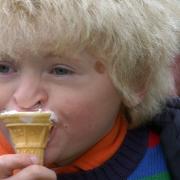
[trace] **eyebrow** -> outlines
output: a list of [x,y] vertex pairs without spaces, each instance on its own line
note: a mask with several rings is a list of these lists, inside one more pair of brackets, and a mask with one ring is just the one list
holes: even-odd
[[62,61],[68,62],[66,61],[71,62],[77,61],[77,58],[72,57],[61,54],[58,54],[56,53],[51,52],[47,54],[43,57],[48,58],[58,58]]
[[47,58],[50,57],[48,58],[57,57],[62,58],[63,56],[53,52],[49,52],[49,53],[44,55],[45,58]]
[[19,62],[19,60],[18,59],[13,57],[10,55],[6,53],[1,52],[0,55],[0,61],[2,62],[3,61],[12,62],[16,64],[20,63]]
[[7,59],[14,60],[14,58],[13,58],[9,55],[5,53],[0,53],[0,58],[3,59]]

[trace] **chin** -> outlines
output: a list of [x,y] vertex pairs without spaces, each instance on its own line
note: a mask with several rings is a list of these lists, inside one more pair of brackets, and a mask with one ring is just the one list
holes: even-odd
[[44,157],[44,161],[46,165],[48,164],[52,164],[56,162],[58,158],[58,155],[54,152],[52,148],[48,147],[45,149]]

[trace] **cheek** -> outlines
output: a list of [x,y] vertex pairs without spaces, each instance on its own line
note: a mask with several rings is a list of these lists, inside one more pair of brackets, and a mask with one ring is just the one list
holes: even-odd
[[0,93],[0,110],[2,110],[6,108],[12,97],[13,91],[13,87],[5,85],[1,85],[0,83],[0,90],[1,88]]
[[[55,160],[58,156],[58,158],[63,159],[67,157],[76,156],[80,153],[84,152],[87,149],[95,143],[102,137],[103,131],[106,131],[105,124],[102,120],[105,120],[97,114],[95,111],[94,107],[90,104],[87,105],[86,103],[78,102],[74,104],[71,101],[71,104],[62,106],[59,123],[59,126],[56,127],[56,131],[50,142],[49,146],[48,155],[50,151],[55,156]],[[109,123],[108,127],[111,127],[110,122]],[[58,145],[58,149],[56,149],[52,147],[57,147]]]
[[[8,106],[8,105],[11,100],[11,98],[13,93],[13,89],[12,85],[11,87],[5,85],[1,85],[0,83],[0,90],[1,88],[0,93],[0,111],[1,111],[5,110]],[[0,122],[0,132],[1,130],[6,137],[7,138],[9,139],[9,134],[7,130],[7,128],[5,128],[4,123]]]
[[[65,104],[62,99],[60,108],[61,107],[58,111],[59,122],[55,129],[55,133],[53,136],[49,145],[49,150],[54,149],[52,154],[57,154],[56,156],[66,157],[67,154],[75,154],[80,151],[82,151],[88,147],[96,141],[97,136],[101,136],[96,133],[100,133],[99,128],[100,121],[96,121],[99,119],[94,111],[94,107],[90,104],[86,104],[85,102],[75,101],[71,98],[71,101],[66,100]],[[57,147],[58,145],[58,149],[55,149],[52,147]],[[88,136],[88,140],[87,142],[87,138]]]
[[[65,99],[62,96],[61,101],[57,102],[54,107],[61,107],[55,111],[58,112],[59,118],[59,123],[56,128],[55,132],[51,139],[48,147],[46,153],[47,162],[50,162],[58,160],[60,163],[64,159],[71,157],[76,157],[80,154],[85,151],[100,140],[112,127],[116,118],[117,114],[119,110],[119,105],[118,101],[114,100],[109,102],[105,99],[99,96],[93,98],[88,96],[83,96],[82,100],[76,93],[76,96],[72,96]],[[113,107],[112,103],[115,103]],[[53,154],[51,158],[50,154]]]
[[116,102],[116,99],[107,101],[107,98],[105,98],[99,94],[98,96],[94,96],[89,94],[85,94],[81,95],[76,94],[76,96],[69,96],[69,94],[67,99],[62,97],[58,104],[60,105],[57,105],[56,103],[55,107],[61,107],[57,110],[59,118],[59,123],[61,127],[66,132],[64,133],[68,135],[78,139],[83,137],[83,135],[92,135],[96,134],[96,136],[99,136],[109,129],[112,125],[116,115],[119,110],[119,101]]
[[62,107],[58,110],[61,125],[65,128],[68,133],[72,133],[76,131],[76,128],[78,132],[80,129],[84,129],[89,130],[95,127],[98,121],[96,120],[99,119],[99,111],[97,111],[98,107],[99,106],[95,104],[88,101],[81,101],[76,99],[71,98],[70,100],[67,100],[67,98],[65,103],[62,102],[61,106],[58,107]]

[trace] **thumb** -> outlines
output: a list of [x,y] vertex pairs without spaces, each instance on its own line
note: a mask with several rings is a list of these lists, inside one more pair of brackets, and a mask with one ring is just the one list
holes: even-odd
[[6,178],[12,175],[14,170],[24,168],[28,166],[33,164],[37,164],[38,162],[37,158],[33,156],[22,154],[7,154],[9,155],[4,155],[0,156],[0,179],[2,178]]
[[7,180],[41,180],[39,179],[43,180],[45,179],[48,180],[57,180],[57,177],[55,172],[43,166],[39,165],[31,165],[27,167],[21,170],[21,171],[14,175],[6,179]]

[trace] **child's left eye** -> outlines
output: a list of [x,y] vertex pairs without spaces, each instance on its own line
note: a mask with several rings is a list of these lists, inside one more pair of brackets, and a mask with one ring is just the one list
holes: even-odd
[[11,66],[3,64],[0,64],[0,74],[6,74],[14,72],[13,68]]
[[59,66],[57,66],[53,68],[52,69],[50,72],[52,74],[59,76],[70,75],[74,73],[74,72],[67,67]]

